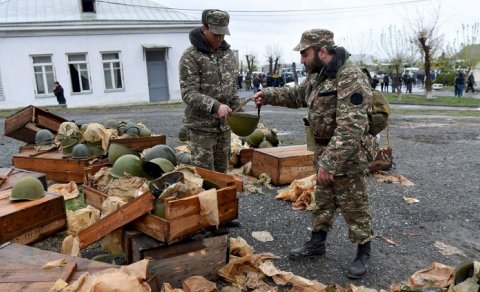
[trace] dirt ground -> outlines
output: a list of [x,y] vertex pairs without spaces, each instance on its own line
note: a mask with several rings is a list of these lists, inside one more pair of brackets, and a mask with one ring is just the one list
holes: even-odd
[[[468,259],[480,260],[480,185],[479,181],[480,165],[480,120],[465,118],[437,118],[393,116],[390,143],[393,148],[395,168],[388,173],[400,173],[416,185],[408,187],[402,185],[379,182],[373,177],[369,178],[370,203],[376,237],[373,242],[372,249],[373,256],[368,274],[362,280],[354,281],[347,278],[345,272],[355,255],[356,247],[347,238],[347,227],[341,215],[337,214],[334,227],[328,237],[327,254],[322,257],[291,262],[287,256],[289,250],[302,244],[309,238],[310,213],[306,211],[293,211],[290,203],[275,200],[274,196],[281,187],[263,188],[264,194],[239,193],[240,204],[239,217],[243,227],[231,229],[230,236],[242,236],[259,252],[271,252],[281,258],[274,262],[277,267],[310,279],[316,279],[322,283],[346,285],[351,283],[377,289],[387,289],[391,284],[402,282],[417,270],[427,267],[432,261],[454,266]],[[181,122],[183,109],[131,108],[121,110],[101,109],[94,113],[80,111],[66,114],[56,113],[64,118],[74,120],[80,124],[90,122],[104,122],[109,119],[129,119],[136,122],[143,122],[155,133],[166,133],[167,144],[174,147],[180,145],[177,135]],[[261,121],[267,128],[277,128],[282,145],[305,144],[304,132],[301,120],[307,111],[270,107],[264,107],[261,113]],[[23,143],[3,136],[4,119],[0,119],[0,166],[9,166],[13,155]],[[465,255],[444,256],[434,244],[438,241],[462,250]],[[251,235],[253,231],[268,231],[273,235],[274,241],[264,243],[256,240]],[[407,204],[402,197],[411,197],[420,200],[415,204]],[[390,244],[381,237],[394,241],[397,245]],[[385,134],[382,138],[382,144],[386,144]]]

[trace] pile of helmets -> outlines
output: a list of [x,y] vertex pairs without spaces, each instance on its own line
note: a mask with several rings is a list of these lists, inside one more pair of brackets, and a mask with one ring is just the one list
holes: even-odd
[[255,129],[253,133],[246,137],[246,141],[248,144],[254,148],[263,148],[276,147],[280,144],[278,139],[276,130],[274,129],[271,130],[266,134],[264,130],[260,129]]
[[[177,163],[177,155],[169,146],[161,144],[145,150],[145,154],[143,160],[140,155],[140,154],[118,143],[111,143],[108,152],[109,161],[112,166],[110,173],[112,177],[117,178],[123,177],[125,174],[152,179],[156,179],[166,173],[173,171]],[[180,155],[182,162],[191,160],[184,155]]]
[[142,123],[135,123],[131,121],[127,120],[116,122],[118,121],[112,120],[107,120],[104,126],[109,129],[117,130],[119,136],[130,137],[142,137],[151,136],[151,131]]
[[35,200],[45,195],[45,191],[44,187],[42,183],[39,179],[32,176],[25,176],[18,180],[14,185],[11,192],[9,199],[13,201],[22,200]]
[[71,154],[75,145],[76,145],[83,141],[83,136],[81,131],[76,123],[72,122],[63,122],[59,127],[58,133],[55,138],[55,143],[60,145],[61,148],[65,154]]

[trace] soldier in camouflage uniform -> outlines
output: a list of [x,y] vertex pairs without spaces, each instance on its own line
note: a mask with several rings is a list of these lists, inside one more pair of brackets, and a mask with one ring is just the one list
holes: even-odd
[[223,11],[209,9],[202,12],[202,26],[192,30],[189,36],[192,46],[186,49],[181,58],[179,65],[181,94],[183,100],[187,105],[183,122],[189,130],[191,144],[192,164],[197,166],[222,172],[227,172],[229,159],[231,132],[226,120],[227,115],[240,104],[237,91],[236,76],[236,65],[233,52],[229,49],[230,45],[224,40],[224,35],[228,34],[229,14]]
[[315,140],[314,163],[317,174],[316,197],[316,208],[313,212],[311,239],[304,245],[290,251],[289,258],[296,259],[325,254],[327,233],[332,228],[335,210],[339,208],[349,227],[349,239],[358,245],[357,255],[348,272],[350,278],[361,278],[365,273],[370,257],[370,244],[373,234],[366,187],[366,177],[369,163],[372,159],[370,150],[374,146],[375,138],[369,134],[367,111],[371,106],[372,93],[369,81],[360,68],[352,64],[346,64],[349,54],[344,48],[335,46],[332,32],[322,29],[313,29],[303,32],[300,43],[293,49],[301,52],[301,61],[312,76],[294,88],[266,88],[252,96],[258,106],[266,104],[295,108],[308,107],[308,120]]

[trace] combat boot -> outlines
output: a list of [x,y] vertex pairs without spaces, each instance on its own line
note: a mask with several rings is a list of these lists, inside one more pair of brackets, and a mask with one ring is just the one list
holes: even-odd
[[350,267],[348,272],[347,275],[349,278],[355,279],[359,279],[363,277],[366,273],[367,271],[367,267],[370,260],[371,246],[371,242],[369,241],[364,244],[360,244],[358,245],[356,257],[354,261]]
[[289,258],[293,260],[314,256],[318,256],[326,254],[326,244],[327,232],[323,231],[319,231],[317,232],[312,232],[310,241],[306,242],[303,246],[291,250],[289,254]]

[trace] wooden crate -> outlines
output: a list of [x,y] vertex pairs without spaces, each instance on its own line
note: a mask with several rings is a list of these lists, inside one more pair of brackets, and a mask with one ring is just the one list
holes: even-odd
[[48,180],[63,182],[75,181],[77,183],[82,183],[84,176],[84,168],[89,166],[96,158],[80,159],[72,159],[69,154],[65,154],[60,150],[56,150],[49,152],[39,154],[31,145],[20,147],[20,153],[14,154],[12,158],[12,164],[16,167],[32,171],[40,172],[46,174]]
[[109,143],[114,143],[121,144],[135,151],[142,151],[145,149],[150,148],[156,145],[161,144],[165,144],[166,142],[166,135],[164,134],[158,134],[160,135],[155,135],[144,137],[136,137],[122,138],[118,138],[110,139]]
[[22,141],[29,144],[35,143],[35,136],[37,131],[41,129],[48,129],[54,134],[56,134],[61,123],[68,121],[61,117],[44,110],[31,105],[6,118],[4,127],[6,136]]
[[191,276],[202,276],[209,280],[214,281],[218,278],[217,271],[228,262],[228,245],[226,232],[218,234],[213,234],[207,237],[182,241],[171,245],[167,245],[148,236],[134,237],[130,239],[131,252],[133,262],[147,258],[151,259],[147,269],[148,274],[156,277],[160,290],[164,282],[172,284],[173,287],[181,287],[182,281]]
[[254,149],[252,153],[252,175],[256,177],[263,173],[269,174],[272,184],[277,185],[282,185],[291,183],[294,180],[304,178],[311,175],[315,172],[313,165],[313,152],[307,150],[306,145],[297,145],[293,146],[286,146],[258,149]]
[[240,155],[240,165],[242,166],[246,164],[247,163],[252,161],[252,154],[254,150],[254,148],[246,148],[248,149],[244,149],[240,150],[239,157]]
[[[200,233],[211,227],[200,224],[200,203],[197,195],[188,197],[176,200],[170,200],[165,203],[165,218],[158,217],[151,214],[147,214],[133,222],[133,226],[138,230],[162,242],[169,243]],[[216,184],[221,188],[217,190],[217,198],[220,224],[224,224],[234,219],[238,218],[238,204],[237,189],[239,182],[233,176],[196,167],[196,170],[201,177],[210,181]],[[107,195],[97,190],[91,186],[88,178],[96,173],[99,169],[106,165],[94,165],[85,169],[86,177],[84,187],[84,193],[87,203],[97,208],[101,207],[102,202],[107,198]]]
[[8,189],[0,192],[0,244],[10,240],[16,242],[24,244],[29,244],[47,237],[52,234],[64,229],[66,225],[66,213],[64,205],[64,200],[63,196],[58,195],[51,193],[47,193],[41,198],[31,201],[13,201],[9,200],[12,189]]
[[47,184],[46,175],[42,173],[29,171],[13,167],[9,167],[5,168],[0,168],[0,191],[12,188],[15,183],[16,182],[23,177],[28,176],[32,176],[38,178],[42,183],[45,189],[47,189]]

